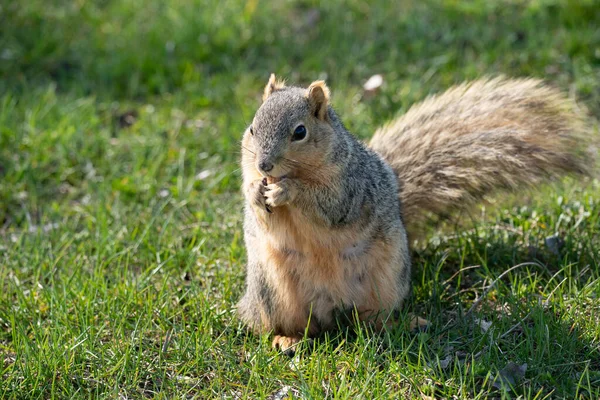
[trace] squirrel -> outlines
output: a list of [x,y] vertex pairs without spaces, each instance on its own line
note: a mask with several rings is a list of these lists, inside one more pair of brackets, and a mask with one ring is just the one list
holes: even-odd
[[288,351],[305,335],[312,337],[336,327],[336,313],[350,310],[361,320],[382,327],[393,313],[400,308],[410,292],[411,266],[407,226],[417,224],[425,213],[444,215],[450,211],[471,204],[497,189],[515,189],[565,174],[588,174],[592,159],[585,147],[588,130],[584,118],[576,111],[574,102],[537,79],[488,78],[462,84],[412,107],[407,113],[378,129],[367,146],[349,133],[330,104],[330,91],[324,81],[315,81],[307,88],[287,86],[272,74],[264,90],[261,105],[243,136],[241,162],[245,203],[244,236],[248,259],[246,270],[246,290],[238,305],[238,312],[243,322],[257,333],[273,332],[273,347]]

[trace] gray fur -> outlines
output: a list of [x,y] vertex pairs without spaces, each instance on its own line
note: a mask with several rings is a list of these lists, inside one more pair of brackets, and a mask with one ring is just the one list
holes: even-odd
[[[313,218],[316,206],[321,221],[332,227],[343,226],[353,223],[362,216],[367,221],[372,214],[364,215],[365,205],[373,205],[374,200],[386,202],[391,208],[399,210],[397,195],[397,180],[393,172],[379,156],[369,149],[346,130],[333,108],[329,107],[328,117],[338,137],[330,149],[328,163],[341,167],[342,193],[334,195],[330,187],[307,188],[301,197],[305,200],[301,204],[307,211],[307,217]],[[259,143],[258,159],[267,159],[275,163],[281,160],[281,153],[289,141],[289,136],[294,128],[296,121],[306,119],[309,108],[304,89],[295,87],[286,87],[274,92],[261,107],[255,116],[253,126],[254,134]],[[310,138],[310,145],[319,146],[319,137],[315,135]],[[381,214],[382,210],[369,206],[369,212]]]
[[[335,298],[326,285],[318,286],[299,277],[297,285],[307,302],[297,306],[305,309],[306,320],[311,311],[317,324],[311,326],[314,331],[334,327],[334,310],[338,308],[348,309],[360,304],[364,295],[373,286],[373,281],[365,278],[371,273],[361,268],[374,240],[399,240],[395,247],[399,258],[397,280],[407,279],[394,290],[401,292],[392,308],[398,307],[408,291],[410,263],[406,238],[401,221],[397,179],[392,170],[379,155],[369,149],[347,131],[333,109],[329,106],[327,114],[327,124],[334,137],[330,140],[324,140],[325,131],[314,133],[305,145],[327,155],[324,165],[335,166],[340,170],[334,181],[317,185],[293,179],[301,188],[293,205],[316,225],[330,229],[331,235],[350,226],[358,226],[360,230],[355,236],[364,235],[365,239],[359,240],[345,248],[335,249],[343,263],[347,290],[353,296],[345,298]],[[253,160],[267,160],[276,164],[284,162],[283,155],[290,142],[290,136],[297,123],[315,117],[311,115],[305,89],[287,87],[272,92],[257,112],[252,124],[254,148],[245,150],[255,153]],[[262,278],[268,275],[260,256],[253,250],[264,233],[257,221],[257,212],[262,213],[261,208],[253,208],[247,205],[245,223],[246,246],[248,250],[247,290],[239,305],[240,315],[251,326],[258,324],[257,312],[275,310],[269,325],[261,329],[273,329],[276,334],[292,335],[298,333],[285,328],[284,316],[277,316],[277,308],[282,307],[279,296],[274,292],[272,301],[266,302],[262,295],[271,287]],[[305,257],[298,249],[285,247],[280,249],[290,263],[289,274],[294,274],[293,264]],[[320,174],[318,168],[313,173]]]
[[[390,312],[399,307],[410,292],[410,258],[404,223],[415,224],[424,210],[439,214],[472,203],[493,190],[501,188],[513,189],[564,173],[585,173],[591,160],[585,155],[586,129],[582,120],[573,110],[573,105],[558,92],[545,86],[539,80],[483,80],[459,86],[412,108],[408,113],[378,130],[368,148],[347,131],[331,106],[325,113],[314,113],[315,107],[308,99],[306,89],[283,86],[272,77],[265,91],[265,100],[253,119],[253,136],[244,136],[253,148],[243,147],[244,184],[246,200],[245,219],[245,238],[248,254],[247,289],[239,305],[242,320],[260,331],[272,330],[278,335],[296,336],[302,333],[312,311],[317,323],[310,325],[309,334],[333,327],[335,310],[358,309],[374,286],[385,285],[393,290],[384,308]],[[312,281],[323,266],[306,264],[311,257],[286,239],[286,233],[269,224],[269,213],[255,201],[262,198],[263,192],[256,193],[256,171],[248,166],[264,159],[275,164],[274,177],[282,180],[278,184],[293,185],[296,198],[286,206],[299,211],[294,218],[304,218],[321,233],[322,237],[313,239],[332,255],[338,257],[343,268],[344,294],[338,299],[339,282]],[[323,155],[320,166],[284,158],[292,145],[291,134],[299,123],[306,124],[310,132],[301,154],[310,159],[311,154]],[[267,234],[279,249],[285,264],[276,273],[268,269],[269,260],[258,249]],[[302,304],[294,304],[293,312],[300,311],[301,326],[291,325],[284,312],[285,294],[292,284]],[[374,264],[369,264],[369,251],[377,246],[392,247],[391,262],[384,256]],[[352,237],[346,243],[343,248],[327,248],[327,241],[337,235]],[[313,177],[294,175],[293,168],[303,170]],[[330,180],[319,180],[326,169]],[[288,289],[283,288],[278,279],[288,281]],[[328,89],[319,94],[327,100]]]

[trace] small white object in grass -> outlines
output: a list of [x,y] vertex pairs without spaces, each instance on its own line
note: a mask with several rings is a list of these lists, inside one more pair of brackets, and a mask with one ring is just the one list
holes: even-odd
[[274,394],[270,397],[273,400],[282,400],[286,398],[288,398],[288,392],[290,391],[291,387],[286,385],[287,386],[284,386]]
[[196,176],[196,180],[203,180],[207,178],[211,175],[212,175],[212,171],[207,169],[207,170],[202,171],[198,174]]
[[548,250],[552,253],[557,256],[560,256],[560,250],[563,246],[564,244],[564,240],[558,236],[557,235],[553,235],[546,238],[545,239],[545,244]]
[[159,197],[164,198],[168,196],[169,196],[170,192],[166,189],[164,189],[159,192]]
[[375,91],[382,86],[383,82],[383,76],[379,74],[374,74],[376,75],[371,76],[363,86],[363,89],[368,92],[373,92]]
[[190,120],[186,121],[186,127],[189,129],[194,129],[192,128],[200,129],[204,128],[206,125],[205,121],[200,119],[196,119],[194,120]]
[[291,370],[298,371],[301,359],[300,360],[299,354],[294,354],[293,358],[290,359],[289,363],[289,367]]

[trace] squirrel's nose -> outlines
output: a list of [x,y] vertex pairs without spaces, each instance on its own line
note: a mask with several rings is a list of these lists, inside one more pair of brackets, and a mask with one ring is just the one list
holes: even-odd
[[272,170],[274,166],[273,163],[271,163],[267,161],[261,161],[259,164],[259,168],[264,172],[268,172]]

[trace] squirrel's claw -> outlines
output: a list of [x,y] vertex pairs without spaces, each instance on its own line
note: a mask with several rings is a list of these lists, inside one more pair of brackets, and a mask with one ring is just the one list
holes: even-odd
[[286,336],[276,335],[272,342],[272,347],[276,349],[280,350],[285,354],[290,356],[294,355],[296,347],[301,339],[299,336]]
[[265,202],[266,200],[265,194],[266,186],[264,185],[262,180],[257,180],[251,183],[250,183],[247,189],[247,198],[250,200],[251,204],[258,208],[262,209],[270,213],[272,212],[269,206],[267,206]]
[[[261,182],[262,186],[261,190],[262,200],[264,202],[266,202],[266,196],[264,196],[264,192],[267,190],[266,187],[268,185],[266,176],[264,177]],[[266,212],[271,213],[273,212],[270,206],[265,203],[264,206]]]

